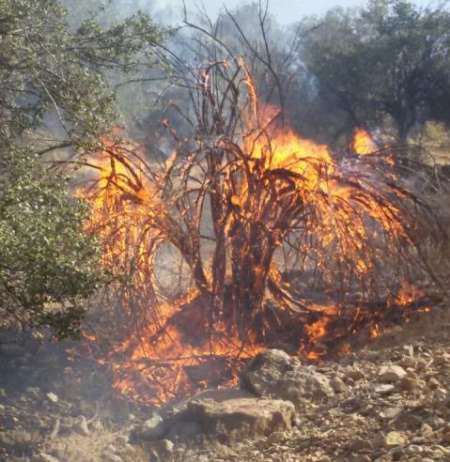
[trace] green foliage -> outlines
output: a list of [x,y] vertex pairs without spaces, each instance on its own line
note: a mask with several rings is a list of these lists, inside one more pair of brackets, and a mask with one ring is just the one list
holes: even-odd
[[67,188],[67,179],[56,173],[49,175],[43,169],[39,161],[31,158],[26,152],[15,151],[3,156],[2,188],[0,192],[0,301],[0,325],[13,323],[37,325],[46,324],[54,327],[57,334],[63,336],[76,332],[76,326],[83,312],[80,303],[81,298],[91,295],[100,281],[98,266],[98,252],[94,241],[83,234],[82,225],[87,209],[84,203],[72,197]]
[[82,225],[87,212],[86,205],[72,196],[68,187],[68,179],[44,163],[44,155],[59,148],[85,149],[97,142],[99,136],[111,128],[117,118],[115,95],[108,82],[108,76],[115,70],[125,74],[134,71],[136,58],[149,56],[155,43],[161,36],[159,30],[146,15],[139,14],[103,29],[93,19],[86,20],[75,30],[68,24],[66,11],[57,0],[0,0],[0,139],[0,326],[50,326],[58,336],[76,335],[84,310],[82,300],[93,294],[103,278],[98,267],[99,257],[96,243],[83,233]]
[[317,79],[320,97],[329,102],[328,110],[335,107],[346,116],[351,125],[362,125],[378,127],[388,119],[394,124],[399,141],[405,141],[411,129],[429,120],[450,121],[448,105],[442,102],[450,99],[450,64],[448,58],[450,43],[450,13],[443,9],[420,9],[411,3],[401,0],[372,0],[365,9],[355,12],[338,9],[330,11],[324,18],[304,21],[303,29],[307,31],[303,45],[302,56],[308,68]]
[[139,14],[103,30],[94,20],[85,20],[76,31],[71,31],[66,22],[66,10],[55,0],[0,0],[0,79],[2,83],[0,90],[0,137],[15,138],[27,128],[35,128],[41,124],[46,113],[56,113],[67,142],[86,142],[86,138],[94,136],[108,127],[115,120],[114,94],[108,87],[105,73],[115,69],[125,72],[130,71],[135,67],[135,54],[148,52],[160,37],[159,30],[145,14]]

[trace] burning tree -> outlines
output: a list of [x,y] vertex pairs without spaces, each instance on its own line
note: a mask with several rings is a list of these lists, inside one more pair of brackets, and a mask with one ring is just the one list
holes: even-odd
[[[395,163],[389,151],[378,148],[368,134],[357,130],[352,148],[339,161],[326,146],[302,139],[288,127],[277,108],[260,102],[250,73],[243,60],[214,61],[183,78],[191,93],[192,109],[186,113],[177,108],[193,128],[191,137],[180,137],[167,120],[165,124],[174,142],[173,154],[162,164],[148,161],[142,147],[114,136],[104,140],[103,147],[87,161],[96,174],[78,193],[89,199],[94,207],[88,229],[102,238],[104,265],[130,278],[110,288],[108,294],[128,332],[113,354],[126,353],[127,361],[113,362],[118,388],[140,398],[150,396],[150,400],[166,400],[208,381],[213,370],[218,384],[233,380],[233,360],[249,357],[264,346],[283,343],[314,358],[323,353],[316,347],[332,324],[341,326],[331,341],[369,323],[374,326],[396,306],[402,309],[417,302],[416,294],[405,302],[400,288],[429,272],[416,236],[425,223],[431,234],[437,229],[430,209],[415,196],[395,173]],[[176,300],[168,298],[159,279],[158,269],[168,248],[175,249],[190,283]],[[208,372],[201,368],[207,361]],[[138,387],[145,386],[145,395]]]

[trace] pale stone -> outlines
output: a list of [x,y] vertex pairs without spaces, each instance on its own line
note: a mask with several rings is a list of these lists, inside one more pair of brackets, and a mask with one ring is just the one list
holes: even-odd
[[393,392],[395,389],[394,385],[390,384],[377,384],[379,385],[375,385],[374,388],[375,393],[382,395],[387,395]]
[[401,366],[395,365],[388,365],[390,366],[385,366],[381,368],[379,375],[381,381],[391,383],[395,383],[400,381],[406,377],[407,373]]
[[48,400],[54,403],[57,403],[59,400],[58,396],[55,394],[51,392],[50,392],[46,395],[48,399]]
[[394,431],[387,433],[385,440],[386,446],[391,447],[401,446],[406,445],[408,441],[405,435],[399,432]]

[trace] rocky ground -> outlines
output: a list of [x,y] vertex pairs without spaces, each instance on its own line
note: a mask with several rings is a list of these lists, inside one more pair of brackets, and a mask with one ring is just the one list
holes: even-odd
[[107,393],[108,377],[103,375],[88,361],[83,364],[83,383],[78,383],[80,365],[73,364],[59,353],[25,354],[6,343],[0,344],[0,460],[15,462],[64,462],[235,461],[362,461],[450,461],[450,312],[442,305],[423,318],[388,331],[375,342],[338,360],[309,366],[279,350],[271,350],[254,359],[241,374],[241,389],[203,392],[190,400],[160,409],[138,408]]

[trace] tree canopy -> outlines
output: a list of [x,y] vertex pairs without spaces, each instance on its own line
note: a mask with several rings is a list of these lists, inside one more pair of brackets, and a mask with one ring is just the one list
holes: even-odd
[[303,29],[310,31],[305,35],[300,53],[308,69],[316,79],[319,97],[328,103],[328,110],[336,109],[343,115],[342,120],[344,124],[356,126],[380,127],[387,121],[394,126],[399,141],[404,142],[412,129],[430,120],[450,122],[447,102],[450,97],[450,64],[448,60],[450,41],[450,13],[444,9],[422,9],[405,0],[371,0],[365,8],[355,12],[340,9],[331,10],[322,18],[308,18],[302,25]]
[[0,325],[49,325],[60,337],[75,333],[83,310],[80,299],[93,293],[100,280],[95,241],[82,232],[87,205],[72,197],[65,174],[46,163],[46,157],[50,152],[63,148],[80,149],[88,147],[117,120],[115,97],[107,78],[112,71],[132,72],[138,64],[136,57],[146,57],[160,36],[160,32],[148,16],[140,13],[104,29],[91,19],[82,22],[76,30],[69,26],[65,9],[55,0],[0,0],[0,150]]

